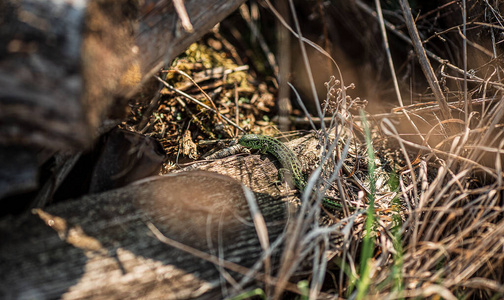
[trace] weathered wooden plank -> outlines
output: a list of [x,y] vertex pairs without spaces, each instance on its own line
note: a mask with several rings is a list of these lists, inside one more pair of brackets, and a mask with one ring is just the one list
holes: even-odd
[[102,121],[115,110],[120,112],[124,110],[125,98],[132,95],[145,81],[165,63],[170,61],[193,42],[198,39],[245,0],[211,0],[203,2],[195,0],[183,1],[194,28],[194,32],[187,32],[181,27],[179,19],[171,1],[163,0],[74,0],[66,1],[52,0],[48,1],[34,0],[1,0],[0,8],[0,144],[21,144],[57,150],[66,149],[77,149],[90,145]]
[[[210,172],[197,171],[162,177],[153,177],[116,190],[88,196],[48,208],[28,217],[24,221],[5,219],[0,222],[0,266],[0,299],[21,299],[26,298],[47,299],[60,298],[71,299],[94,298],[119,299],[145,298],[154,299],[170,299],[191,298],[214,299],[238,293],[229,283],[229,277],[239,283],[243,276],[233,272],[225,271],[214,264],[162,243],[149,230],[147,225],[150,221],[167,237],[191,247],[245,267],[251,267],[261,259],[262,251],[248,206],[239,182],[225,176]],[[263,193],[255,193],[258,205],[265,220],[270,242],[274,242],[283,232],[286,220],[285,203],[279,198],[275,198]],[[231,159],[245,170],[265,168],[256,164],[258,160],[239,158]],[[273,253],[271,262],[274,270],[278,265],[278,256],[281,250],[277,248]],[[261,286],[261,282],[252,280],[242,285],[243,290],[252,283]],[[251,175],[246,172],[241,174],[245,180]]]

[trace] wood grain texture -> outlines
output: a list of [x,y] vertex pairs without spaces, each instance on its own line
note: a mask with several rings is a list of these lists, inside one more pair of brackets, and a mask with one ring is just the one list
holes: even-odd
[[109,115],[119,116],[124,113],[126,98],[132,95],[164,64],[169,62],[239,6],[245,0],[211,0],[203,2],[195,0],[183,1],[194,28],[193,32],[184,31],[171,1],[163,0],[72,0],[68,1],[4,0],[0,2],[0,120],[0,144],[19,144],[58,150],[65,149],[78,149],[89,146],[98,133],[98,128]]
[[[262,251],[240,183],[226,176],[202,171],[193,171],[162,177],[152,177],[122,188],[62,203],[44,210],[39,210],[22,221],[12,218],[0,220],[0,235],[2,242],[0,246],[0,299],[20,299],[25,298],[48,299],[58,298],[73,299],[92,298],[105,299],[183,299],[190,298],[213,299],[236,294],[243,290],[235,290],[223,276],[228,276],[237,282],[245,280],[242,287],[245,291],[253,282],[255,286],[262,286],[261,282],[243,279],[242,275],[220,269],[214,264],[162,243],[148,230],[146,223],[151,222],[167,237],[191,247],[246,267],[251,267],[261,259]],[[284,230],[286,220],[285,203],[281,197],[271,197],[267,193],[255,192],[257,203],[265,219],[270,242],[274,242]],[[251,165],[257,163],[256,159],[236,157],[233,164],[241,166],[243,178],[247,178]],[[272,265],[274,270],[278,265],[280,247],[272,254]],[[222,160],[214,165],[221,165]]]
[[[96,298],[117,299],[189,299],[220,299],[257,287],[267,289],[262,280],[250,277],[246,279],[243,275],[163,243],[152,234],[147,225],[150,221],[168,238],[208,254],[222,257],[226,261],[248,268],[259,263],[258,272],[266,272],[261,257],[264,252],[258,238],[249,207],[243,195],[243,184],[252,190],[265,221],[270,245],[276,244],[270,260],[271,276],[276,277],[285,240],[280,240],[298,208],[299,200],[295,191],[284,185],[277,185],[279,163],[270,155],[253,154],[244,156],[233,156],[213,161],[201,161],[168,176],[148,178],[121,188],[60,203],[23,218],[17,217],[0,219],[0,299],[34,298],[39,299],[63,298],[68,299]],[[306,155],[317,152],[317,139],[311,134],[287,143],[296,153]],[[344,247],[338,239],[342,233],[334,232],[334,255]],[[312,269],[308,257],[297,267],[300,272]],[[326,216],[320,222],[329,222]]]

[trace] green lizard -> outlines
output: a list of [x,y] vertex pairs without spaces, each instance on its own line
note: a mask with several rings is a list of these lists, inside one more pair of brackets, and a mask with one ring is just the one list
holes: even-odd
[[[295,186],[302,192],[307,184],[306,180],[302,172],[302,166],[294,152],[281,142],[274,138],[266,136],[253,134],[248,134],[241,137],[238,143],[243,146],[248,148],[260,150],[262,154],[271,153],[279,161],[283,169],[285,169],[289,172]],[[327,208],[336,209],[340,209],[341,205],[329,199],[325,198],[323,200],[323,205]],[[282,175],[281,170],[278,175]]]

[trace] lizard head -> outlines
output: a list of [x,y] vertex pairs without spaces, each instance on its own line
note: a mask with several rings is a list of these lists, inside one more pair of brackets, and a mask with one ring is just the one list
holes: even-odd
[[238,143],[243,146],[254,149],[260,149],[264,144],[264,137],[254,134],[249,134],[245,135],[239,139]]

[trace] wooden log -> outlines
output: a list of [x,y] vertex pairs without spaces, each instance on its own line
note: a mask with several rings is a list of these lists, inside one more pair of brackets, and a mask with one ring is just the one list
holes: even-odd
[[[42,210],[38,209],[24,220],[5,219],[0,222],[0,266],[0,299],[52,299],[56,298],[75,299],[89,298],[112,299],[183,299],[190,298],[213,299],[236,295],[251,286],[262,286],[261,282],[232,271],[163,243],[152,234],[148,227],[150,222],[170,239],[182,243],[186,246],[244,267],[249,268],[262,261],[262,248],[256,233],[255,220],[251,214],[240,183],[226,176],[202,171],[195,171],[162,177],[153,177],[116,190],[88,196]],[[279,197],[272,197],[265,193],[255,192],[257,203],[264,218],[270,243],[274,243],[284,230],[286,219],[285,204]],[[239,157],[225,160],[235,166],[240,165],[243,170],[263,170],[262,174],[271,174],[276,171],[273,165],[262,166],[257,159]],[[276,247],[269,258],[273,270],[278,266],[280,247]],[[243,181],[250,181],[250,172],[241,172]],[[252,183],[253,188],[264,183]],[[264,268],[259,264],[259,271],[264,273]]]
[[0,8],[0,145],[26,145],[56,150],[67,149],[80,149],[89,146],[98,133],[98,128],[113,110],[124,111],[125,97],[131,96],[154,73],[238,7],[245,0],[211,0],[203,2],[196,0],[185,0],[184,4],[193,27],[193,32],[185,31],[171,1],[161,0],[75,0],[69,1],[1,0]]
[[[174,175],[148,178],[118,189],[98,194],[90,195],[37,210],[26,218],[12,217],[0,219],[0,299],[98,298],[115,299],[143,298],[150,299],[185,299],[189,298],[220,299],[257,287],[271,292],[279,275],[280,264],[286,240],[293,237],[286,234],[289,223],[299,207],[299,199],[291,189],[273,184],[278,178],[279,163],[269,155],[256,154],[247,156],[232,156],[212,161],[199,161]],[[240,182],[252,190],[257,200],[257,205],[265,221],[267,239],[259,241],[256,224],[262,223],[251,212],[243,194],[243,187]],[[289,146],[299,155],[309,158],[317,150],[318,140],[312,134],[289,142]],[[149,228],[151,222],[168,238],[214,257],[221,257],[222,261],[210,261],[194,252],[186,252],[153,235]],[[340,254],[343,246],[340,232],[334,231],[332,235],[334,245],[327,257]],[[307,258],[295,267],[305,279],[307,269],[311,270],[311,259]],[[235,269],[236,265],[257,271],[257,276],[243,276],[247,271]],[[301,280],[292,279],[286,287],[289,291],[299,292],[294,282]],[[321,217],[321,224],[330,225],[335,215]],[[267,260],[264,249],[271,247],[272,251]]]

